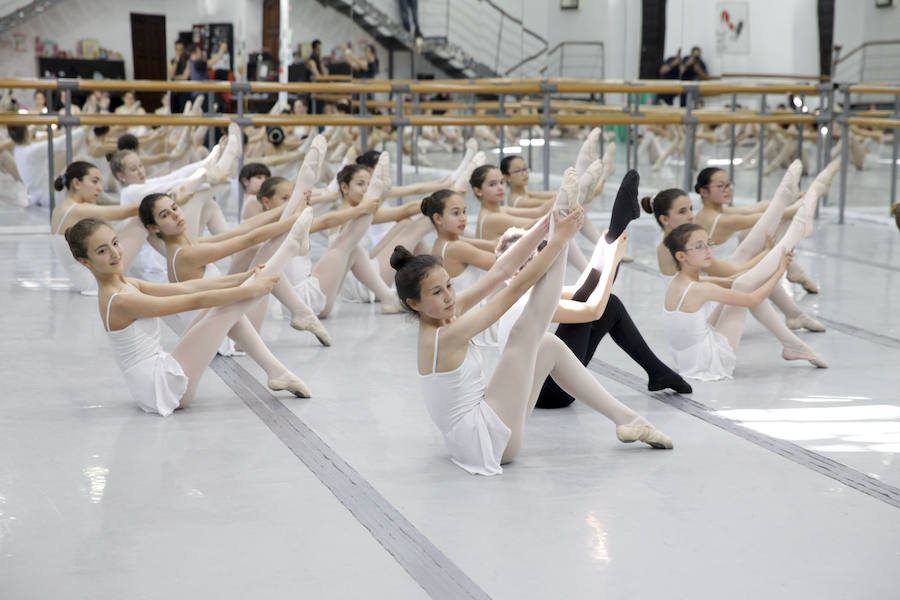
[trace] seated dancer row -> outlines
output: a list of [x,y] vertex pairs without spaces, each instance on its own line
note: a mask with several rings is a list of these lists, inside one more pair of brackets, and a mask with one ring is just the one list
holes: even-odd
[[[124,276],[125,257],[116,232],[103,221],[95,218],[82,219],[66,230],[65,236],[74,258],[91,271],[98,283],[98,306],[103,326],[108,333],[117,360],[133,398],[143,410],[165,416],[187,405],[194,396],[201,376],[228,333],[238,326],[243,316],[261,297],[271,291],[283,266],[294,256],[308,252],[308,229],[312,221],[312,210],[307,206],[267,262],[250,272],[217,278],[192,280],[182,283],[154,283]],[[207,309],[189,327],[170,355],[161,348],[159,317],[196,309]],[[278,376],[269,376],[268,384],[271,389],[289,389],[296,395],[304,395],[304,387],[297,376],[286,369]],[[293,214],[296,207],[288,207],[284,213]]]
[[[818,176],[804,196],[787,229],[772,249],[757,257],[746,270],[733,280],[700,280],[700,272],[712,270],[714,262],[708,233],[699,225],[687,221],[667,233],[663,243],[676,267],[677,273],[671,280],[666,291],[664,317],[665,328],[675,359],[676,368],[682,375],[708,381],[731,377],[736,363],[736,351],[742,335],[747,308],[753,307],[755,316],[773,332],[783,344],[782,357],[787,360],[807,360],[816,367],[827,367],[826,363],[783,325],[766,301],[790,262],[793,249],[797,242],[813,233],[815,210],[819,196],[826,191],[835,173],[831,165]],[[790,197],[790,172],[765,213],[771,213],[755,225],[742,244],[759,248],[774,227],[769,221],[777,222],[785,204],[783,197]],[[718,310],[713,303],[719,303],[723,306]],[[660,254],[661,269],[664,260]]]
[[[470,473],[491,475],[503,472],[501,466],[519,454],[526,419],[532,411],[548,374],[568,393],[614,421],[618,438],[624,442],[643,441],[656,448],[672,448],[671,440],[607,393],[560,338],[545,332],[560,300],[568,245],[581,226],[585,215],[578,203],[578,183],[572,175],[557,196],[559,209],[552,216],[544,216],[472,286],[457,294],[451,278],[437,257],[430,255],[414,256],[402,246],[396,247],[391,261],[396,269],[396,289],[404,306],[418,316],[419,324],[417,362],[428,411],[441,432],[453,462]],[[472,338],[495,322],[533,286],[530,297],[514,326],[490,381],[485,385],[479,353],[469,346]],[[549,232],[549,240],[545,248],[513,276]]]

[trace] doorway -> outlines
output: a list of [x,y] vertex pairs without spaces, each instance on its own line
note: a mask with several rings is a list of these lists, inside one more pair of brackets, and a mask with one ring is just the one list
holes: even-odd
[[[131,25],[134,79],[167,80],[166,58],[165,15],[130,13]],[[161,92],[137,92],[136,97],[141,103],[146,112],[151,113],[161,106]]]
[[280,39],[280,4],[279,0],[263,0],[262,30],[262,53],[270,55],[277,62],[279,57]]

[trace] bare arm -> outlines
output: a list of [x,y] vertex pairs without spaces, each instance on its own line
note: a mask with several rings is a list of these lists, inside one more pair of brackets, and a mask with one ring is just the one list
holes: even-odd
[[420,205],[422,200],[417,200],[399,206],[391,207],[381,206],[374,215],[373,220],[373,224],[396,221],[411,217],[421,213]]
[[365,199],[356,206],[337,210],[320,216],[314,219],[310,229],[310,233],[326,230],[339,226],[365,214],[370,214],[377,210],[379,203],[378,199]]
[[472,265],[480,269],[487,271],[494,266],[497,259],[492,251],[491,252],[480,249],[464,241],[455,241],[448,244],[446,250],[445,255],[466,265]]
[[616,247],[616,252],[610,265],[605,265],[597,285],[585,302],[578,302],[566,299],[560,300],[552,321],[560,323],[585,323],[597,320],[602,316],[606,309],[617,266],[624,255],[626,243],[619,243]]
[[164,283],[136,280],[135,284],[143,293],[153,296],[161,297],[179,295],[214,290],[224,289],[238,286],[244,282],[254,271],[249,271],[213,278],[203,278],[177,283]]
[[460,237],[458,241],[463,241],[474,246],[478,249],[493,253],[496,247],[496,241],[492,240],[487,240],[479,238],[474,238]]

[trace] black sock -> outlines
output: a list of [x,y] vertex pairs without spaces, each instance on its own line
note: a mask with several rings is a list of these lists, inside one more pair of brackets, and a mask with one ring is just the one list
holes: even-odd
[[640,177],[636,170],[632,169],[624,176],[613,205],[608,232],[605,237],[607,243],[613,243],[625,230],[630,221],[640,217],[640,207],[638,201],[638,192]]

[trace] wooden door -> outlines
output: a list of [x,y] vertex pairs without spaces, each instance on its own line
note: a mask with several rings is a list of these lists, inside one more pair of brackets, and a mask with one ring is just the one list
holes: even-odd
[[[134,79],[167,80],[166,59],[165,15],[130,13],[131,23]],[[137,92],[136,97],[147,112],[151,113],[161,106],[161,92]]]
[[268,53],[277,61],[279,57],[280,11],[279,0],[263,0],[262,31],[262,47],[263,53]]

